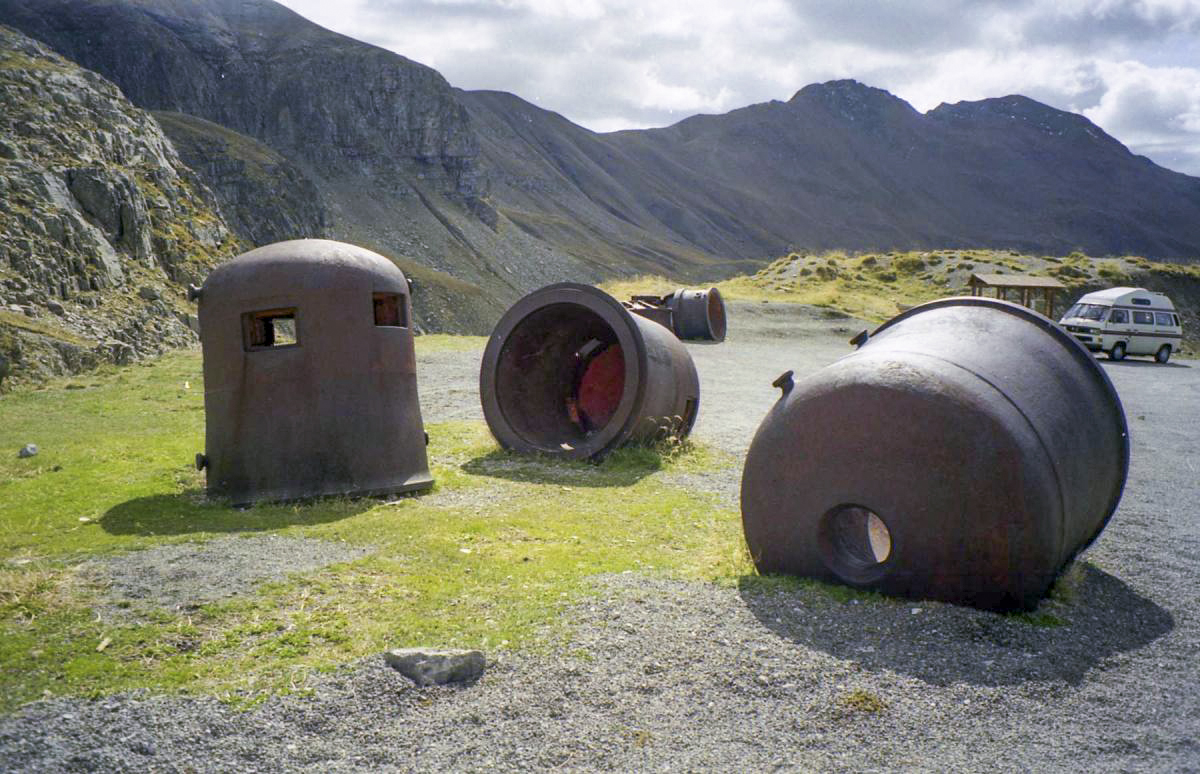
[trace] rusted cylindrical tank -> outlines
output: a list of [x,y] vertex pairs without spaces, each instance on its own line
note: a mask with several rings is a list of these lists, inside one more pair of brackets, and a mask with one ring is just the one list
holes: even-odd
[[917,598],[928,598],[996,610],[1032,607],[1043,596],[1061,569],[1099,534],[1120,501],[1128,466],[1129,444],[1124,412],[1114,387],[1090,354],[1052,321],[1022,306],[984,298],[953,298],[918,306],[881,325],[856,351],[793,385],[789,374],[776,381],[784,394],[764,419],[750,447],[744,467],[741,499],[745,536],[758,571],[787,573]]
[[341,494],[385,494],[427,489],[432,485],[418,400],[409,285],[401,270],[381,255],[350,244],[306,238],[254,249],[213,270],[198,293],[205,382],[206,450],[197,463],[207,468],[208,493],[240,503]]
[[564,283],[546,286],[521,299],[505,313],[491,335],[483,356],[479,381],[484,416],[494,436],[503,447],[522,452],[538,452],[572,458],[599,458],[623,443],[653,440],[667,436],[686,437],[694,423],[699,405],[699,381],[690,354],[677,338],[662,325],[632,314],[608,294],[587,285]]
[[666,298],[666,304],[672,313],[674,331],[679,338],[687,340],[709,340],[720,342],[724,340],[726,335],[726,313],[723,299],[718,289],[714,287],[706,290],[679,289]]

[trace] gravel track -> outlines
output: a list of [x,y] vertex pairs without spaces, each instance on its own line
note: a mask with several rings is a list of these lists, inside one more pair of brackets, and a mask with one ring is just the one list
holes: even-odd
[[[1168,367],[1129,361],[1102,364],[1123,397],[1133,441],[1132,465],[1122,505],[1103,534],[1068,574],[1063,595],[1038,609],[1054,626],[937,603],[900,601],[807,588],[787,590],[748,578],[732,586],[670,581],[631,574],[596,578],[596,594],[568,612],[570,637],[542,650],[493,654],[484,678],[472,686],[418,688],[374,657],[319,680],[311,696],[280,697],[242,714],[211,700],[131,695],[37,702],[0,721],[0,767],[15,771],[114,770],[280,771],[541,769],[592,770],[927,770],[1200,771],[1200,441],[1200,366],[1186,360]],[[803,308],[772,305],[731,305],[729,341],[721,346],[691,345],[705,391],[695,437],[731,453],[729,469],[676,482],[705,489],[735,507],[741,459],[757,424],[779,393],[769,383],[785,369],[802,375],[850,351],[845,340],[865,326]],[[479,352],[422,358],[420,376],[426,421],[478,417],[478,400],[463,408],[461,390],[476,380]]]

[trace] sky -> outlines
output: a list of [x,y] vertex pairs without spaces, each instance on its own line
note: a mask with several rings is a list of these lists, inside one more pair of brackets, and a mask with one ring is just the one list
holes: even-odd
[[388,49],[438,70],[454,87],[508,91],[594,131],[665,126],[697,113],[720,113],[773,99],[786,100],[807,84],[848,77],[890,91],[922,111],[947,103],[1017,94],[1084,115],[1133,150],[1166,167],[1200,177],[1200,0],[704,0],[282,0],[283,4],[324,27]]

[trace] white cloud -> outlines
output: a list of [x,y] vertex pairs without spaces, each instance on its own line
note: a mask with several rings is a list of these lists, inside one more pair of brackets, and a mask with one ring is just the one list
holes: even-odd
[[894,92],[922,111],[947,102],[1020,93],[1062,109],[1080,111],[1135,150],[1173,168],[1200,175],[1196,75],[1200,70],[1200,0],[913,0],[903,3],[880,0],[758,0],[733,4],[724,0],[367,0],[284,0],[285,4],[318,23],[437,68],[456,87],[509,91],[598,131],[670,124],[696,112],[720,112],[771,99],[787,99],[805,84],[849,77]]
[[1151,67],[1132,61],[1100,65],[1099,72],[1105,83],[1105,91],[1096,106],[1084,112],[1090,119],[1115,136],[1120,137],[1134,148],[1169,167],[1200,172],[1200,69],[1180,67],[1171,68]]

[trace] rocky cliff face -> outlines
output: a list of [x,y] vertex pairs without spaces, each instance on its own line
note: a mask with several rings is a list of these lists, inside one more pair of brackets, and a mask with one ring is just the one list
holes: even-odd
[[0,26],[0,356],[12,378],[32,378],[76,371],[105,361],[122,362],[194,341],[182,287],[200,281],[214,263],[235,254],[239,247],[221,218],[210,193],[193,176],[150,116],[132,106],[114,85],[9,28]]
[[326,236],[326,215],[317,185],[293,163],[259,141],[208,121],[181,113],[155,112],[154,116],[184,161],[216,195],[226,222],[244,242],[254,245],[264,245],[279,241],[301,238],[317,238]]

